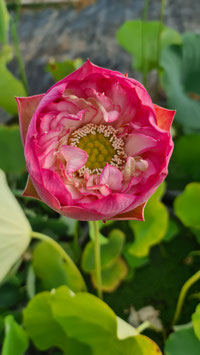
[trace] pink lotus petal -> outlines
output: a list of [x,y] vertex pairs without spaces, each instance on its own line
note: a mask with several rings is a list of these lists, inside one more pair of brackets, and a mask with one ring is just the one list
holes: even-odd
[[80,221],[98,221],[104,219],[104,215],[100,213],[93,211],[87,209],[87,208],[76,206],[65,206],[60,208],[60,213],[65,216],[70,218],[79,220]]
[[100,185],[107,185],[111,190],[116,191],[120,191],[122,188],[122,184],[123,176],[119,169],[108,164],[106,164],[100,176],[99,181]]
[[104,219],[110,218],[119,213],[123,213],[124,209],[125,210],[132,204],[135,197],[132,196],[127,194],[117,193],[115,193],[110,195],[99,200],[93,202],[89,204],[81,204],[82,207],[93,212],[95,212],[104,215]]
[[125,150],[128,156],[133,156],[141,154],[157,145],[157,141],[153,138],[140,133],[134,133],[129,135],[125,143]]
[[40,94],[42,95],[37,95],[29,97],[16,97],[17,105],[18,105],[19,117],[20,129],[22,141],[23,145],[25,142],[26,136],[29,124],[33,115],[41,100],[44,96],[46,94]]
[[166,131],[170,131],[170,128],[176,111],[172,110],[170,110],[166,109],[154,104],[154,108],[156,113],[156,117],[158,125],[158,127]]
[[61,148],[61,152],[63,156],[67,163],[66,169],[66,173],[69,174],[70,174],[78,170],[83,166],[84,166],[87,161],[88,157],[88,154],[83,150],[79,148],[67,145],[63,145]]
[[64,183],[57,173],[49,169],[42,169],[42,176],[44,188],[49,192],[59,201],[61,205],[68,205],[72,203],[72,199],[71,196]]

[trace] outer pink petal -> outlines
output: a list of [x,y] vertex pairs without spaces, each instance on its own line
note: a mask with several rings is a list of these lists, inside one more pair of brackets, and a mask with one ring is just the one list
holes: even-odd
[[170,131],[170,128],[176,111],[174,110],[169,110],[161,107],[155,104],[154,103],[154,107],[156,114],[156,116],[158,127],[166,131]]
[[61,205],[68,205],[72,204],[72,200],[71,196],[64,183],[57,173],[56,173],[49,169],[43,169],[41,170],[42,174],[42,177],[43,181],[44,189],[48,191],[59,201]]
[[103,214],[93,211],[89,210],[86,208],[79,207],[75,206],[63,206],[65,207],[61,207],[60,212],[63,215],[70,218],[76,219],[82,221],[96,221],[105,219],[105,217]]
[[63,156],[67,163],[66,169],[66,173],[69,174],[70,174],[76,171],[82,167],[86,162],[88,158],[88,154],[83,150],[79,148],[71,146],[65,145],[64,144],[61,148],[61,152]]
[[156,146],[157,145],[157,141],[153,138],[149,136],[139,133],[134,133],[129,135],[125,143],[125,150],[128,156],[133,156],[138,155]]
[[107,163],[105,167],[104,167],[102,172],[99,178],[99,181],[100,185],[107,185],[111,190],[116,191],[120,191],[122,188],[122,184],[123,176],[121,172],[117,168],[112,166],[108,164]]
[[16,97],[17,105],[18,105],[19,117],[20,129],[22,142],[24,146],[25,143],[25,140],[29,124],[33,115],[39,104],[41,100],[44,96],[46,94],[40,94],[42,95],[37,95],[29,97]]
[[117,214],[121,213],[125,210],[132,204],[135,197],[128,194],[125,194],[115,193],[111,195],[109,195],[99,200],[93,201],[92,203],[88,204],[82,204],[82,207],[91,211],[91,212],[95,212],[102,215],[104,220],[112,217],[116,215]]

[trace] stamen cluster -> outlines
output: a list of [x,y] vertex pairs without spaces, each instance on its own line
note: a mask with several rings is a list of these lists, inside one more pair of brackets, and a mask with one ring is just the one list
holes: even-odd
[[85,173],[92,174],[101,174],[104,167],[107,163],[118,168],[118,169],[122,169],[124,165],[126,158],[126,154],[124,148],[124,140],[117,137],[118,132],[115,128],[110,125],[97,125],[90,123],[78,129],[73,132],[69,140],[69,144],[75,147],[81,148],[86,151],[88,155],[88,159],[86,163],[78,172],[79,176],[83,176]]

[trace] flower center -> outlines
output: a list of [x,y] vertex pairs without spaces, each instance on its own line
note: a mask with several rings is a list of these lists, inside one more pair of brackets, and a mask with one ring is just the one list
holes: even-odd
[[86,124],[86,125],[74,131],[71,135],[69,142],[70,145],[75,146],[82,149],[87,152],[88,158],[86,163],[78,172],[81,177],[85,172],[91,174],[95,173],[100,174],[107,162],[108,163],[121,169],[125,162],[126,154],[124,150],[124,142],[122,138],[117,138],[117,130],[111,126],[102,125]]

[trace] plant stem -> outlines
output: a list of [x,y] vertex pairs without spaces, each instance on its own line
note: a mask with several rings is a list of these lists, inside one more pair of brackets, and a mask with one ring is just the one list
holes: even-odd
[[[161,46],[161,36],[163,23],[165,8],[165,4],[166,0],[161,0],[160,20],[158,32],[157,43],[157,71],[159,71],[160,65]],[[158,75],[157,77],[156,84],[155,83],[155,88],[154,101],[157,101],[159,85]]]
[[100,251],[99,232],[99,226],[98,221],[93,221],[94,233],[94,248],[95,266],[96,275],[97,285],[97,291],[98,297],[102,299],[103,298],[102,291],[102,286],[101,267],[101,256]]
[[147,14],[148,10],[149,0],[145,0],[144,10],[143,12],[142,21],[143,19],[142,26],[142,30],[141,28],[142,34],[141,52],[142,57],[143,73],[143,84],[146,88],[147,86],[147,70],[146,66],[145,51],[145,47],[144,32],[144,22],[146,22],[147,18]]
[[146,21],[147,19],[147,14],[148,10],[149,0],[145,0],[145,3],[143,13],[143,18],[142,16],[143,21]]
[[16,56],[18,61],[19,68],[21,79],[27,94],[28,94],[28,87],[26,75],[22,58],[21,51],[20,51],[18,35],[17,30],[17,24],[19,20],[20,3],[19,1],[17,13],[17,17],[16,22],[11,16],[11,31],[15,48],[16,52]]
[[172,323],[172,327],[175,324],[180,316],[183,304],[187,293],[189,289],[196,281],[200,279],[200,271],[198,271],[189,279],[186,282],[183,286],[180,292],[178,300],[176,309]]
[[31,237],[34,238],[41,240],[46,242],[54,248],[71,268],[78,274],[80,279],[82,282],[82,286],[84,290],[87,290],[84,280],[79,270],[76,266],[72,260],[62,247],[61,247],[59,243],[58,243],[53,239],[41,233],[36,232],[32,231],[31,233]]
[[146,321],[142,323],[135,329],[139,332],[137,333],[141,333],[148,328],[151,327],[151,323],[148,321]]

